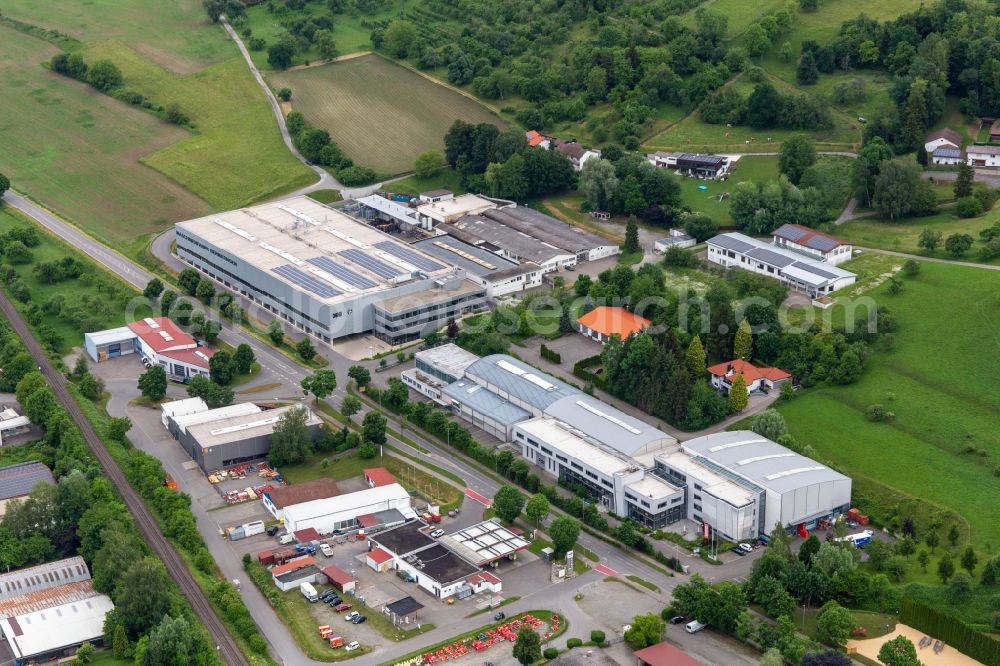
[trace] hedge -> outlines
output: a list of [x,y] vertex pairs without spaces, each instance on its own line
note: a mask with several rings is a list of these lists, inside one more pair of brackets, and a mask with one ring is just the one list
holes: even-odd
[[583,640],[575,637],[567,640],[567,648],[573,649],[571,648],[579,647],[583,645]]
[[906,598],[902,600],[900,616],[903,623],[946,643],[960,652],[988,666],[1000,666],[1000,642],[968,626],[959,619],[944,613],[913,599]]
[[540,348],[540,354],[542,358],[556,364],[561,364],[561,355],[557,352],[550,349],[543,344],[542,344]]
[[543,652],[543,657],[548,660],[553,659],[557,657],[559,653],[557,648],[552,647],[546,648]]
[[591,642],[597,645],[601,645],[606,641],[606,636],[604,632],[599,630],[593,630],[590,635]]
[[582,359],[575,364],[572,371],[573,375],[592,384],[598,388],[605,389],[605,383],[602,375],[591,372],[592,368],[599,367],[602,363],[602,359],[599,354],[594,356]]

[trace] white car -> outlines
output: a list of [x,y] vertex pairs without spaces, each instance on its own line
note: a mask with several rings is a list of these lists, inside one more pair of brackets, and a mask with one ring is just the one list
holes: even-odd
[[752,552],[753,548],[750,544],[746,543],[740,543],[738,547],[748,553]]
[[348,651],[352,651],[356,650],[360,648],[360,645],[358,641],[352,641],[345,646],[345,650]]
[[319,548],[323,555],[327,557],[332,557],[334,553],[333,549],[326,543],[321,543]]
[[360,615],[360,613],[356,611],[352,611],[345,616],[344,617],[345,620],[349,622],[353,621],[354,619]]
[[442,529],[437,529],[433,531],[431,531],[429,536],[436,539],[444,535],[446,532]]

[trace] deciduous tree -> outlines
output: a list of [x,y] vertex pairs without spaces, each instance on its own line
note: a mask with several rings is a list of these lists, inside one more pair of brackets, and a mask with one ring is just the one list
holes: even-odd
[[776,442],[787,433],[787,429],[785,421],[781,413],[773,409],[768,409],[761,412],[754,417],[751,426],[751,430],[764,437]]
[[271,439],[271,447],[267,455],[269,462],[276,467],[288,464],[294,464],[303,461],[311,450],[311,435],[307,425],[308,415],[308,410],[300,407],[288,410],[280,416],[274,428]]
[[249,374],[256,359],[252,347],[246,343],[242,343],[237,346],[233,355],[233,362],[237,372],[244,375]]
[[370,383],[371,379],[370,371],[363,366],[357,365],[349,367],[348,376],[355,381],[355,384],[360,388],[366,387]]
[[904,636],[901,635],[884,643],[878,653],[878,660],[886,666],[920,666],[920,662],[918,658],[914,644]]
[[515,659],[523,666],[529,666],[542,658],[541,645],[541,639],[537,632],[529,626],[525,625],[519,629],[512,653]]
[[629,630],[625,633],[624,637],[627,643],[634,649],[641,649],[659,643],[662,639],[665,628],[665,624],[659,616],[654,614],[648,614],[634,617]]
[[337,388],[337,379],[334,371],[325,369],[316,371],[302,379],[300,384],[304,394],[313,394],[316,402],[326,398]]
[[316,356],[316,351],[311,341],[307,338],[304,338],[295,345],[296,352],[304,361],[309,362]]
[[377,445],[384,445],[386,442],[386,432],[387,422],[385,416],[379,412],[374,410],[366,413],[362,423],[362,435],[363,439]]
[[549,535],[553,543],[554,552],[557,557],[563,557],[568,551],[572,549],[580,533],[580,526],[577,520],[568,516],[560,516],[553,521],[548,530]]
[[112,597],[116,608],[129,635],[133,639],[147,632],[169,613],[174,603],[170,581],[162,564],[151,557],[145,557],[131,564],[115,586]]
[[351,417],[361,411],[362,407],[361,401],[353,395],[346,395],[342,401],[340,411],[346,418],[351,419]]
[[508,485],[503,485],[496,493],[493,500],[493,507],[496,515],[506,522],[511,524],[519,516],[525,505],[525,499],[522,493],[515,487]]
[[852,613],[832,599],[826,603],[817,614],[817,636],[822,642],[840,645],[845,644],[856,624]]
[[786,175],[792,183],[799,184],[804,172],[818,160],[814,142],[804,134],[795,134],[782,142],[779,157],[779,171]]
[[528,500],[524,510],[527,517],[535,523],[536,527],[548,516],[550,509],[549,499],[543,493],[537,493]]
[[419,154],[413,163],[414,174],[419,178],[429,178],[439,172],[444,165],[444,158],[440,151],[434,150],[429,150]]
[[166,394],[167,386],[166,372],[163,367],[159,365],[155,365],[141,375],[138,381],[138,387],[143,396],[151,400],[162,400]]

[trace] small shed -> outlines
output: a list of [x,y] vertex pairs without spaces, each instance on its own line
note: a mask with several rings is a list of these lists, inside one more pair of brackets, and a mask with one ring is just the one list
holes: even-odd
[[377,572],[382,573],[391,570],[392,559],[392,555],[380,548],[376,548],[366,553],[366,562],[368,566]]
[[391,603],[386,606],[385,609],[392,622],[397,625],[408,624],[412,621],[419,618],[419,611],[425,607],[411,596],[407,596]]
[[382,467],[372,468],[364,469],[363,473],[366,481],[371,488],[390,485],[396,483],[396,479],[388,470]]
[[301,544],[307,544],[313,541],[317,541],[321,539],[321,535],[315,529],[310,527],[294,532],[294,536],[297,542]]
[[343,593],[351,593],[355,591],[356,586],[356,582],[353,576],[349,573],[334,565],[329,565],[321,570],[324,575],[329,579],[330,584]]

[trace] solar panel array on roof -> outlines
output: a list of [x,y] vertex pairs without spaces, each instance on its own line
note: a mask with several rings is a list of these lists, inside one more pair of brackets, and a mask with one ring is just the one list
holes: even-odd
[[800,269],[827,279],[836,279],[841,276],[825,270],[811,263],[801,262],[795,262],[794,266]]
[[352,262],[386,279],[393,279],[404,273],[401,270],[383,262],[360,250],[352,248],[338,252],[338,255],[346,258]]
[[721,234],[709,240],[711,243],[723,248],[742,253],[754,248],[755,246],[740,240],[728,234]]
[[795,262],[795,260],[785,255],[762,248],[757,248],[744,253],[749,257],[761,260],[778,267],[784,267]]
[[423,270],[430,271],[435,271],[446,267],[437,262],[431,260],[419,253],[390,241],[382,241],[375,244],[375,247],[406,261],[414,265]]
[[276,267],[272,269],[273,272],[285,278],[295,284],[314,293],[322,298],[328,298],[340,295],[344,292],[335,289],[319,279],[302,271],[292,265],[285,264]]
[[308,262],[353,286],[360,289],[369,289],[378,286],[377,283],[336,263],[327,256],[319,256],[307,260]]
[[839,246],[840,243],[830,238],[815,234],[808,239],[805,244],[808,247],[824,252],[831,250]]
[[806,229],[802,229],[791,225],[784,225],[776,231],[775,234],[794,242],[800,239],[809,233]]

